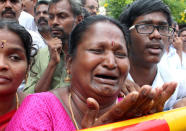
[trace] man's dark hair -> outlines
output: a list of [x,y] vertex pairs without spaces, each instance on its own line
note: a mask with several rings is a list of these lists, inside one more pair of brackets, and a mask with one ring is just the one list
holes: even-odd
[[49,5],[49,2],[48,1],[40,0],[42,1],[38,1],[35,6],[34,9],[34,13],[36,16],[36,10],[38,6],[44,4],[45,5]]
[[162,0],[136,0],[125,8],[120,16],[119,20],[120,20],[121,23],[125,23],[129,29],[132,26],[137,17],[154,12],[158,12],[159,11],[163,13],[164,13],[167,18],[167,20],[170,27],[172,24],[172,20],[170,10],[168,6],[165,3],[164,4]]
[[[82,4],[81,0],[67,0],[69,3],[71,7],[71,10],[74,16],[77,16],[82,15]],[[50,5],[54,3],[57,3],[62,0],[51,0],[49,4],[49,9],[50,7]]]
[[180,29],[178,33],[179,38],[181,34],[183,31],[186,31],[186,27],[185,27],[181,29]]
[[86,18],[75,27],[71,33],[69,41],[69,55],[73,58],[76,54],[76,50],[78,46],[81,42],[83,38],[83,36],[85,33],[90,27],[92,25],[95,23],[100,22],[106,22],[116,25],[122,32],[126,42],[128,48],[128,30],[126,26],[124,25],[122,26],[119,21],[113,19],[105,16],[99,15],[93,15],[95,16],[90,16]]
[[[81,0],[83,8],[85,6],[86,2],[86,0]],[[99,5],[99,1],[97,0],[96,1],[98,2],[98,6]]]

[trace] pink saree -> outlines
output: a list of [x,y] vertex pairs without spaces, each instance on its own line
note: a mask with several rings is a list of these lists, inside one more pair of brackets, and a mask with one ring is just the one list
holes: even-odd
[[38,93],[27,96],[15,114],[12,119],[9,123],[6,129],[6,131],[54,131],[71,131],[76,130],[71,119],[58,98],[53,94],[49,92],[44,92],[46,93]]

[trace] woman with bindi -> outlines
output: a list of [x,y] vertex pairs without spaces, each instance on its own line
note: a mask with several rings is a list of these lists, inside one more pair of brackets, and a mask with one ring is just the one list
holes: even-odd
[[[128,35],[126,27],[121,26],[119,22],[107,17],[98,15],[96,16],[91,16],[87,18],[75,27],[71,34],[69,44],[69,57],[67,61],[67,65],[68,71],[71,77],[71,84],[69,87],[56,89],[49,92],[38,93],[27,96],[19,109],[8,126],[7,130],[19,129],[32,130],[59,130],[63,131],[68,130],[77,130],[91,127],[136,117],[136,114],[130,112],[133,107],[140,104],[141,98],[138,92],[132,92],[119,102],[118,100],[118,96],[128,74],[130,66],[129,64],[127,47],[128,39],[127,35]],[[142,112],[137,110],[136,113],[140,113]]]
[[17,89],[25,77],[27,72],[28,67],[30,63],[32,38],[31,37],[29,33],[21,26],[14,21],[8,20],[1,20],[0,23],[0,130],[4,130],[10,120],[18,108],[20,104],[24,97],[23,93],[17,91]]

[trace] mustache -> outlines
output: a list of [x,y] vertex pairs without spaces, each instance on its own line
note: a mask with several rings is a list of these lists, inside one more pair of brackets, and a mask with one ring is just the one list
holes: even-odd
[[[62,33],[62,37],[61,35],[60,38],[62,41],[62,42],[69,39],[69,35],[66,33],[62,27],[51,27],[50,30],[50,32],[54,31],[58,31]],[[55,37],[54,35],[53,37]],[[53,34],[52,33],[52,35],[53,35]]]
[[40,17],[38,20],[38,24],[42,22],[44,22],[48,24],[47,18],[46,20],[44,17]]
[[10,13],[14,15],[15,17],[16,15],[16,13],[10,8],[4,8],[6,9],[2,11],[2,15],[7,14],[5,13]]
[[64,29],[62,27],[58,27],[52,26],[50,29],[50,31],[59,31],[63,33],[65,33]]

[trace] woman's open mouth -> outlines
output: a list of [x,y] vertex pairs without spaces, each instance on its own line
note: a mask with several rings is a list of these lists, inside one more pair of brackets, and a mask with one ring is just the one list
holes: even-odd
[[116,85],[118,82],[118,77],[115,75],[102,74],[98,74],[94,76],[94,78],[98,83],[103,84],[112,85]]

